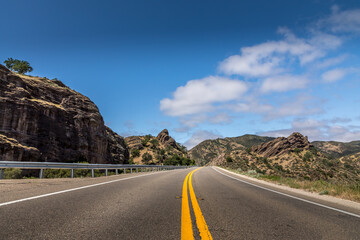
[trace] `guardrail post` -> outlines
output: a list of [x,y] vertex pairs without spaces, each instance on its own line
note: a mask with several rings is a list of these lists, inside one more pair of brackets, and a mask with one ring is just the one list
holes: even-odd
[[93,179],[95,177],[94,170],[95,169],[91,169],[92,177]]
[[124,168],[124,174],[126,174],[126,168]]
[[4,169],[0,169],[0,179],[3,179]]
[[133,169],[131,168],[130,168],[130,172],[131,174]]
[[108,169],[105,169],[105,175],[108,176]]
[[116,175],[118,175],[118,169],[115,169]]
[[40,169],[40,171],[39,178],[42,179],[43,177],[43,169]]
[[71,178],[74,178],[74,169],[71,169]]
[[136,173],[138,173],[138,168],[136,168]]

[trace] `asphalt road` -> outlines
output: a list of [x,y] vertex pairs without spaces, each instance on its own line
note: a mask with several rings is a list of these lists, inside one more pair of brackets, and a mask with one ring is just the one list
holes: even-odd
[[[114,176],[97,180],[96,184],[112,181],[108,183],[47,196],[13,203],[5,205],[0,195],[0,239],[158,239],[181,239],[183,222],[182,218],[184,202],[189,204],[192,228],[195,239],[200,239],[198,224],[195,219],[194,202],[191,198],[191,187],[187,190],[190,194],[187,200],[182,197],[185,177],[195,169],[169,171],[151,174],[138,174]],[[253,186],[221,174],[209,166],[193,172],[191,180],[194,192],[204,220],[213,239],[360,239],[360,218],[292,198]],[[17,192],[16,199],[12,199],[11,191],[5,193],[10,195],[4,198],[7,202],[39,195],[45,193],[34,187],[34,192],[24,191],[22,198]],[[67,189],[62,185],[53,191],[47,190],[48,193]],[[83,179],[82,184],[76,187],[87,186]]]

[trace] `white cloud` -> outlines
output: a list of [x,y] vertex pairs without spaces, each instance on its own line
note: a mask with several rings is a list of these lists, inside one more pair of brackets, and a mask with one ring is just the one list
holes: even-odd
[[242,81],[216,76],[212,76],[201,79],[188,81],[185,86],[178,87],[173,94],[173,98],[167,98],[160,101],[160,108],[166,115],[173,116],[182,116],[214,111],[215,107],[214,104],[226,102],[239,99],[248,89],[247,84]]
[[289,63],[297,59],[301,65],[305,65],[325,56],[327,50],[339,47],[343,42],[336,36],[319,32],[314,32],[312,38],[306,39],[298,38],[287,29],[285,28],[279,28],[278,32],[284,35],[284,39],[279,41],[271,41],[263,43],[250,47],[242,47],[240,55],[234,55],[229,57],[219,64],[218,70],[228,75],[240,75],[250,77],[268,77],[287,71]]
[[200,131],[196,131],[189,140],[188,140],[183,144],[188,148],[186,149],[190,149],[197,145],[205,140],[211,139],[215,139],[223,137],[222,136],[218,134],[208,131],[202,130],[198,130]]
[[343,78],[348,74],[350,70],[348,69],[339,68],[335,68],[335,69],[330,70],[322,74],[322,76],[321,76],[323,81],[328,83],[335,82]]
[[353,126],[351,127],[347,127],[339,125],[332,125],[333,120],[325,120],[305,119],[300,120],[296,120],[292,122],[292,127],[287,129],[274,130],[274,131],[261,132],[260,135],[266,136],[281,137],[285,137],[289,135],[293,132],[299,132],[309,137],[309,140],[313,141],[322,140],[330,140],[334,141],[347,142],[356,140],[360,140],[360,130],[353,130],[358,128]]
[[313,128],[321,127],[325,124],[323,123],[325,122],[312,119],[308,119],[304,120],[298,121],[293,121],[292,126],[292,128],[296,129],[300,129]]
[[[299,95],[295,97],[283,98],[279,104],[271,104],[265,100],[262,100],[265,102],[260,104],[259,99],[250,98],[246,99],[247,101],[230,104],[223,106],[227,109],[234,112],[245,113],[252,113],[261,115],[264,121],[270,121],[276,119],[288,117],[297,117],[306,116],[323,113],[324,111],[319,102],[312,97],[305,95]],[[317,104],[314,104],[315,100]]]
[[326,28],[335,33],[360,33],[360,9],[356,9],[341,11],[338,6],[334,5],[332,8],[332,13],[328,18],[322,19],[318,22],[318,26],[324,28]]
[[230,116],[228,114],[224,113],[219,113],[209,118],[209,122],[215,124],[227,124],[232,122],[232,120]]
[[187,116],[182,116],[179,121],[182,125],[183,126],[187,126],[185,127],[192,128],[198,126],[198,124],[205,122],[208,118],[206,114],[197,114],[193,115]]
[[260,88],[260,91],[265,93],[270,92],[283,92],[296,89],[302,89],[306,87],[309,82],[309,81],[306,77],[302,76],[284,75],[279,75],[281,76],[277,76],[266,78],[263,82]]
[[317,63],[315,67],[320,68],[327,68],[341,63],[349,56],[345,54],[341,55],[336,57],[324,59],[324,60],[318,63]]
[[235,112],[248,113],[255,113],[262,114],[270,112],[274,110],[274,106],[270,104],[262,104],[256,101],[256,99],[254,100],[249,100],[246,102],[239,102],[234,104],[230,104],[225,107],[230,110]]

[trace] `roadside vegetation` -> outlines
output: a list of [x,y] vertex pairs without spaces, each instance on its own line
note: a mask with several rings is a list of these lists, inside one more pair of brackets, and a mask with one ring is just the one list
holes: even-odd
[[254,170],[242,171],[239,169],[235,170],[230,168],[226,168],[233,172],[270,182],[276,183],[298,189],[302,189],[310,192],[314,192],[323,195],[329,195],[358,202],[360,202],[360,183],[336,182],[331,182],[323,180],[307,180],[303,179],[286,177],[277,175],[268,175],[260,173]]
[[[38,178],[39,174],[39,170],[23,170],[15,168],[8,168],[4,170],[3,179],[31,179]],[[70,178],[71,176],[71,170],[69,169],[45,169],[43,173],[43,178]],[[74,169],[74,178],[92,177],[91,176],[91,170],[85,169]],[[97,177],[105,176],[105,170],[94,170],[94,176]],[[108,176],[112,175],[116,175],[115,170],[108,170]],[[118,172],[119,174],[123,173],[123,169],[119,169]],[[36,174],[33,173],[36,172]]]

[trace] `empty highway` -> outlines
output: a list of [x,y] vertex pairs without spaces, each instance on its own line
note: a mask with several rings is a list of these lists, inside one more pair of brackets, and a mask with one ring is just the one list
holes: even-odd
[[17,190],[8,189],[6,180],[0,181],[0,239],[167,239],[336,239],[360,239],[360,211],[353,209],[295,195],[291,197],[263,186],[258,187],[248,180],[246,184],[241,177],[217,168],[205,167],[150,173],[138,173],[90,179],[69,179],[60,184],[55,184],[57,180],[34,180],[30,183],[24,183],[27,187],[19,188],[23,180],[17,181]]

